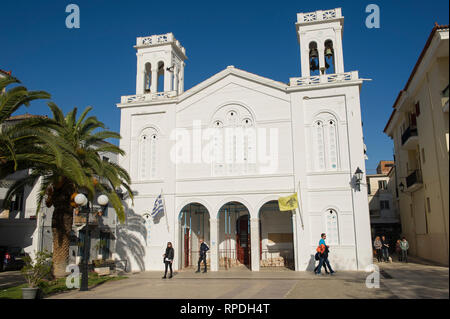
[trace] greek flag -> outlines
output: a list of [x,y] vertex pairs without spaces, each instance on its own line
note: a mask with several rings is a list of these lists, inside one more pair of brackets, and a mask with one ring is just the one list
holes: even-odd
[[153,209],[151,216],[154,218],[160,214],[162,212],[164,212],[164,207],[163,203],[162,194],[161,194],[156,198]]

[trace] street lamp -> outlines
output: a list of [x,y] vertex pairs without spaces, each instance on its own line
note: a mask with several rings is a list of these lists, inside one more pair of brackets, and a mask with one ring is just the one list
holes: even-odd
[[363,179],[363,172],[358,166],[354,174],[356,178],[356,186],[358,191],[360,191],[360,188],[361,182]]
[[[85,231],[84,246],[84,250],[82,266],[81,274],[82,274],[80,289],[80,291],[88,291],[88,273],[89,251],[90,242],[89,235],[89,229],[88,231],[89,223],[89,216],[92,211],[93,206],[92,202],[89,208],[89,202],[87,198],[84,194],[80,193],[75,196],[74,200],[77,205],[82,206],[88,206],[87,209]],[[106,206],[109,201],[107,195],[101,195],[97,198],[97,202],[102,206]]]
[[399,185],[399,188],[401,192],[404,192],[405,186],[402,181]]

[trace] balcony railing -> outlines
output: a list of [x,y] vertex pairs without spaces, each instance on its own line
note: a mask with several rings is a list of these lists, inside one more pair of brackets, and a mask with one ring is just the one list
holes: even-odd
[[172,33],[168,33],[166,34],[154,35],[143,37],[138,37],[136,41],[136,46],[151,46],[163,44],[168,43],[174,43],[185,55],[185,48],[181,45],[179,41],[175,39],[174,35]]
[[[73,218],[73,224],[76,226],[80,226],[86,224],[86,216],[76,215],[74,215]],[[98,221],[97,216],[93,216],[91,215],[89,219],[89,224],[92,225],[98,225]]]
[[422,176],[420,170],[416,170],[408,176],[406,178],[406,184],[407,188],[409,188],[413,186],[418,184],[422,184]]
[[402,135],[401,139],[402,141],[402,145],[403,145],[407,142],[410,137],[418,136],[418,133],[417,128],[413,127],[408,127]]
[[166,92],[161,92],[142,94],[138,95],[122,96],[121,98],[121,102],[122,104],[138,102],[147,102],[156,101],[173,98],[177,96],[177,91],[164,91]]
[[290,86],[305,86],[321,84],[326,84],[346,82],[351,81],[358,80],[359,76],[357,71],[348,72],[335,74],[326,74],[314,76],[306,77],[294,78],[290,78]]

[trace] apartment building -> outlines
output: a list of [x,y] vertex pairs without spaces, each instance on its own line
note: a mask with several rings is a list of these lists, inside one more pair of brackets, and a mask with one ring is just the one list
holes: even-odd
[[398,97],[393,106],[394,109],[384,131],[389,136],[393,139],[396,167],[399,208],[403,233],[409,240],[411,254],[448,266],[449,250],[449,133],[448,94],[449,86],[449,31],[448,26],[441,26],[436,24],[432,31],[404,89],[400,91]]

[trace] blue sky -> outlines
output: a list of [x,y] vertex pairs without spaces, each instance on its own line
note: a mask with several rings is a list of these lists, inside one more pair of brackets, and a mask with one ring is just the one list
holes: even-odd
[[[185,88],[188,89],[230,65],[279,81],[288,82],[289,77],[300,76],[300,58],[295,29],[296,13],[341,7],[345,18],[344,31],[344,62],[346,71],[359,70],[360,77],[374,80],[364,84],[361,93],[361,102],[364,135],[369,157],[367,164],[368,173],[373,173],[379,160],[392,158],[393,149],[392,142],[383,132],[397,94],[404,86],[435,22],[449,24],[449,5],[447,0],[422,1],[418,0],[376,1],[319,1],[219,1],[83,1],[8,1],[2,0],[0,26],[1,34],[0,69],[10,70],[30,89],[47,91],[52,94],[52,99],[66,112],[76,106],[82,110],[88,105],[94,106],[93,113],[112,130],[120,131],[120,112],[116,107],[121,95],[135,94],[136,64],[135,37],[172,32],[186,49],[188,58],[185,73]],[[376,3],[381,9],[381,26],[378,30],[365,28],[366,5]],[[81,29],[69,29],[65,28],[66,6],[71,3],[78,4],[81,14]],[[16,113],[49,114],[45,103],[38,102]]]

